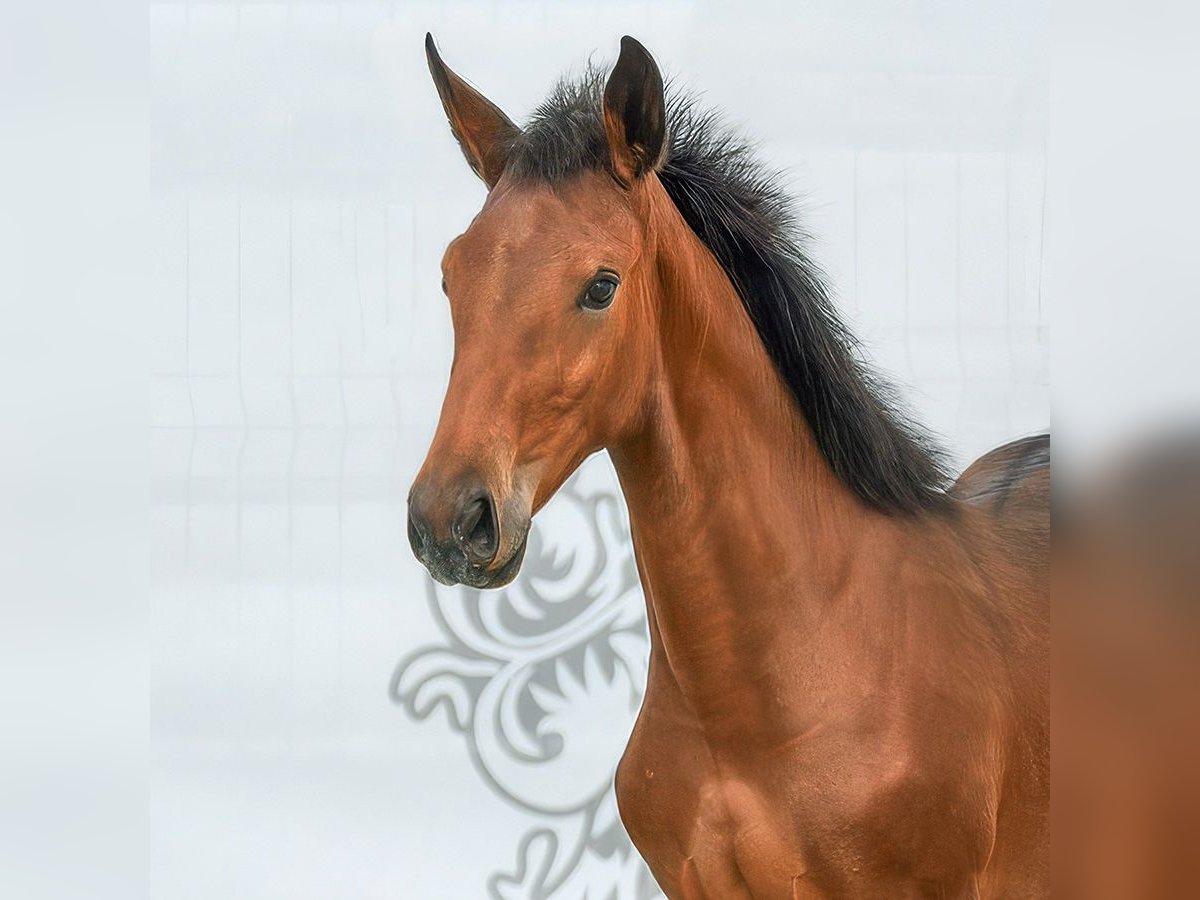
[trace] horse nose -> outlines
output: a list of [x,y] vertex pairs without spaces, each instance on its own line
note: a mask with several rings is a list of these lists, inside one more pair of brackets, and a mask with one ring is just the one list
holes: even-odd
[[414,555],[428,566],[434,559],[445,558],[448,562],[456,556],[475,566],[484,566],[492,562],[498,551],[499,541],[496,505],[491,493],[483,486],[452,491],[450,500],[444,494],[440,497],[432,495],[429,490],[415,489],[410,497],[408,512],[408,536]]
[[484,489],[476,492],[462,506],[451,527],[452,537],[470,561],[480,566],[489,564],[494,558],[498,550],[498,526],[495,503],[490,493]]
[[432,542],[432,529],[427,514],[415,503],[410,500],[408,514],[407,531],[412,551],[417,558],[424,561],[426,550]]

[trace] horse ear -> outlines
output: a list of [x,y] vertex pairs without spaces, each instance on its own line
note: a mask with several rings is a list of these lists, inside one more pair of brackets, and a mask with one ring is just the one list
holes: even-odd
[[517,126],[497,107],[446,66],[439,55],[431,33],[427,33],[425,43],[428,65],[453,133],[472,169],[490,188],[495,185],[504,169],[513,142],[520,132]]
[[654,60],[642,44],[630,36],[621,38],[621,53],[607,83],[604,94],[604,120],[613,166],[618,177],[628,184],[655,168],[661,163],[666,145],[666,105],[662,76]]

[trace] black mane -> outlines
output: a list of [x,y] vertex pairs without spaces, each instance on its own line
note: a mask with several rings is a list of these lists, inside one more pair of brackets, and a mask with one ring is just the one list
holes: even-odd
[[[668,152],[658,177],[686,221],[714,254],[735,287],[771,358],[796,398],[828,463],[841,480],[868,504],[887,512],[908,513],[945,506],[947,475],[942,454],[925,433],[900,412],[892,392],[861,360],[857,343],[836,312],[819,268],[807,256],[792,201],[781,188],[779,173],[767,170],[754,158],[751,147],[688,97],[670,90],[668,100]],[[560,82],[516,141],[506,169],[517,177],[557,182],[584,171],[606,169],[610,164],[602,116],[605,73],[591,66],[580,78]]]

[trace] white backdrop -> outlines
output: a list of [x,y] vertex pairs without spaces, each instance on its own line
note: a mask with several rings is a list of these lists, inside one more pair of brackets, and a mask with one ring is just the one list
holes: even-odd
[[454,146],[426,71],[421,39],[432,29],[447,61],[520,121],[562,71],[588,58],[613,59],[621,33],[640,38],[663,65],[762,141],[763,154],[789,170],[839,300],[880,366],[900,381],[921,417],[943,435],[960,465],[1006,439],[1049,426],[1048,350],[1041,278],[1046,88],[1046,30],[1039,2],[685,2],[318,2],[151,4],[154,240],[152,711],[152,895],[164,898],[557,898],[645,897],[650,891],[613,815],[606,788],[636,707],[642,613],[606,459],[599,457],[539,519],[526,575],[503,596],[432,590],[404,539],[404,495],[432,434],[448,368],[452,337],[437,264],[444,245],[467,224],[484,195]]

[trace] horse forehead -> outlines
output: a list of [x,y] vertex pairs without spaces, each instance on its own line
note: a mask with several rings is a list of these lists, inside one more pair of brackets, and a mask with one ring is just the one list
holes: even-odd
[[473,221],[460,240],[464,251],[477,258],[481,256],[496,257],[535,247],[569,230],[570,216],[564,202],[539,191],[513,191],[487,203]]
[[627,246],[632,238],[626,233],[633,227],[632,216],[600,191],[590,190],[585,183],[569,189],[554,190],[544,185],[519,186],[493,195],[468,228],[454,243],[454,253],[473,265],[484,263],[527,263],[573,255],[573,251],[593,250],[607,244]]

